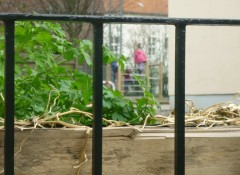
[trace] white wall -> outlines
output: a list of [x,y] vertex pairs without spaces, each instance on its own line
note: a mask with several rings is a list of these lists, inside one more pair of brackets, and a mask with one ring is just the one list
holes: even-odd
[[[209,98],[214,98],[217,93],[222,97],[226,97],[226,93],[230,96],[240,91],[240,80],[237,75],[240,75],[240,27],[206,26],[188,26],[186,36],[186,94],[189,98],[193,97],[197,100],[195,97],[202,96],[209,96]],[[207,18],[230,19],[240,19],[240,0],[169,0],[169,17],[186,18]],[[172,104],[172,100],[174,93],[174,27],[172,27],[170,32],[169,55],[169,87],[170,101]],[[220,101],[228,99],[229,98],[219,98]],[[205,107],[203,103],[201,106]]]

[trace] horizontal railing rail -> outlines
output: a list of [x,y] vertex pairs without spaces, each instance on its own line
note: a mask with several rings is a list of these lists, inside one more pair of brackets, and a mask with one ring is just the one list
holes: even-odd
[[78,15],[60,15],[38,14],[20,14],[4,13],[0,13],[0,20],[4,21],[5,20],[21,21],[26,20],[39,20],[50,21],[77,21],[93,23],[136,23],[141,24],[139,23],[154,24],[161,24],[176,25],[180,24],[191,25],[225,25],[227,26],[240,25],[240,20],[236,19],[212,19],[190,18],[170,18],[164,17],[166,18],[160,17],[130,17],[118,16],[114,17],[106,16],[90,16],[84,15],[86,16]]
[[152,18],[134,17],[120,17],[98,16],[59,15],[24,14],[0,14],[0,20],[4,22],[5,30],[5,108],[5,125],[4,148],[4,167],[6,175],[14,175],[14,31],[15,21],[33,20],[50,21],[66,21],[87,22],[93,24],[94,28],[94,44],[93,67],[93,85],[94,95],[93,99],[94,113],[92,157],[93,161],[92,166],[92,175],[102,175],[102,84],[103,80],[102,75],[102,64],[103,50],[102,52],[103,38],[103,24],[107,23],[142,24],[156,24],[171,25],[175,26],[175,141],[174,146],[175,144],[175,175],[185,175],[185,121],[184,123],[185,107],[185,50],[186,26],[191,25],[206,25],[214,26],[218,25],[223,26],[240,26],[240,20],[218,19],[196,19],[174,18],[160,18],[156,17]]

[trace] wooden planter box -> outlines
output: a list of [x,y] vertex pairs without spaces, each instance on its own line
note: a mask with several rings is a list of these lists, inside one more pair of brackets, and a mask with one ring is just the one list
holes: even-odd
[[[103,175],[169,175],[174,174],[174,138],[173,129],[167,128],[146,128],[143,132],[139,132],[133,128],[127,127],[122,127],[118,128],[104,128],[103,133]],[[71,166],[77,161],[85,139],[85,128],[81,129],[37,129],[31,134],[32,130],[15,130],[15,151],[18,151],[20,145],[24,139],[30,136],[22,145],[22,151],[15,156],[15,175],[73,175],[78,171]],[[203,128],[199,129],[194,128],[186,129],[186,175],[236,175],[240,174],[240,128],[215,128],[207,129]],[[81,175],[91,175],[91,137],[87,145],[87,154],[88,160],[81,168]],[[4,131],[0,131],[0,172],[3,168],[3,149]]]

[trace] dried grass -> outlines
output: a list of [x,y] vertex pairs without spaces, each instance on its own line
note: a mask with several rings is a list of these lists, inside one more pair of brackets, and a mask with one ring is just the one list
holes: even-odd
[[[193,101],[189,100],[186,100],[185,103],[189,110],[185,115],[185,126],[190,127],[203,127],[224,126],[240,126],[240,106],[239,102],[240,102],[239,94],[237,94],[231,101],[223,103],[216,104],[209,107],[205,109],[197,109]],[[173,111],[168,117],[159,115],[156,116],[157,120],[161,123],[159,126],[170,126],[174,125],[175,121],[175,116]]]
[[[197,109],[193,101],[191,100],[186,100],[185,103],[188,110],[185,115],[185,127],[202,127],[225,126],[240,126],[240,97],[239,99],[240,94],[236,94],[232,100],[228,102],[216,104],[209,107],[205,109]],[[48,104],[45,111],[43,115],[31,118],[31,120],[15,120],[15,127],[24,130],[24,129],[47,128],[51,127],[52,128],[57,127],[74,128],[85,127],[85,126],[77,124],[73,122],[72,124],[62,121],[60,117],[66,116],[72,114],[76,114],[93,120],[93,114],[91,113],[85,112],[75,108],[71,108],[69,111],[60,113],[61,112],[52,113],[52,109],[54,106],[56,100],[59,96],[54,100],[54,104],[50,105],[49,102],[51,97],[51,93],[49,96]],[[175,116],[174,111],[168,116],[159,115],[153,116],[147,116],[140,130],[143,130],[147,124],[149,120],[153,118],[157,120],[160,124],[157,126],[173,126],[175,123]],[[108,126],[118,127],[119,126],[130,126],[128,123],[120,121],[109,120],[105,118],[102,118],[103,122]],[[0,117],[0,130],[4,128],[4,119]],[[1,99],[4,100],[4,98]]]

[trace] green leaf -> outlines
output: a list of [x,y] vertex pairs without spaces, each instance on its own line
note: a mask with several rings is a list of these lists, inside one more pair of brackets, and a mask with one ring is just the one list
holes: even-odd
[[109,64],[114,61],[117,61],[117,59],[115,55],[111,50],[110,52],[110,49],[105,46],[103,48],[103,63],[108,64]]
[[125,117],[121,114],[117,112],[114,112],[112,115],[112,119],[118,121],[126,121]]
[[84,58],[84,59],[86,62],[88,66],[92,66],[92,63],[91,58],[88,53],[83,50],[81,50],[81,53]]
[[123,72],[126,68],[126,58],[122,55],[118,60],[119,66],[120,64],[120,68]]
[[63,55],[65,59],[69,60],[73,60],[75,55],[75,50],[73,49],[69,49],[65,51],[64,49]]
[[80,47],[84,47],[84,50],[86,50],[91,53],[92,53],[93,45],[91,41],[89,40],[81,40],[80,43]]
[[139,98],[141,99],[137,99],[137,104],[139,107],[143,107],[144,106],[145,108],[148,102],[148,99],[144,98]]
[[103,108],[111,109],[112,105],[111,101],[105,100],[103,98]]
[[52,41],[52,35],[48,32],[44,31],[46,32],[41,31],[43,32],[37,34],[35,37],[35,40],[36,38],[37,42],[42,43],[47,43]]
[[127,103],[125,102],[127,101],[123,100],[119,101],[121,100],[115,102],[116,107],[117,106],[121,107],[121,108],[125,107]]
[[114,93],[113,95],[112,91],[109,91],[105,89],[104,92],[104,98],[109,99],[113,99],[114,97]]

